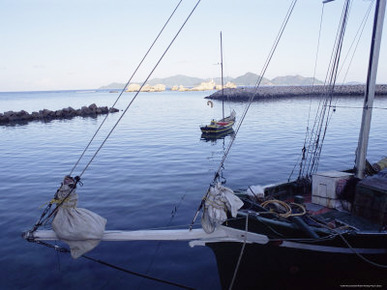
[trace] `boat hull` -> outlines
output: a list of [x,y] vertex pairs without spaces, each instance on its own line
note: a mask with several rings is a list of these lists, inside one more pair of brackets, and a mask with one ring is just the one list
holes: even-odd
[[[310,250],[300,248],[288,247],[279,243],[269,243],[265,245],[257,244],[246,244],[243,248],[243,243],[207,243],[206,245],[212,249],[216,257],[222,288],[226,290],[230,288],[240,255],[242,254],[233,285],[232,289],[332,289],[346,287],[351,285],[382,288],[386,281],[386,269],[378,268],[364,261],[352,252],[345,251],[345,253]],[[373,254],[366,254],[363,256],[372,261],[386,264],[387,254],[377,253]],[[381,249],[375,249],[378,253]]]
[[233,111],[230,116],[229,116],[218,121],[212,120],[210,124],[209,125],[201,126],[200,128],[201,132],[207,136],[213,136],[232,133],[233,131],[233,126],[235,122],[235,111]]
[[211,135],[228,133],[233,131],[233,128],[234,122],[230,122],[228,125],[222,126],[213,126],[209,125],[201,127],[200,128],[202,133],[205,134],[211,134]]

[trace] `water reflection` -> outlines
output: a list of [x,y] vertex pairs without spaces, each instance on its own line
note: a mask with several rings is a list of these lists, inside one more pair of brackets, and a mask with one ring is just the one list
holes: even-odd
[[229,130],[224,132],[218,133],[202,133],[201,136],[200,140],[207,142],[217,143],[217,140],[224,140],[226,136],[234,137],[235,133],[232,127]]

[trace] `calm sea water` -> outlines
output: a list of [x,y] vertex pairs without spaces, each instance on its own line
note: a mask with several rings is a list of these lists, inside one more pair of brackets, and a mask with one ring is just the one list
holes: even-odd
[[[214,142],[207,142],[200,139],[199,125],[220,117],[221,104],[215,101],[212,109],[204,98],[209,92],[166,92],[159,93],[144,93],[139,96],[83,176],[83,186],[77,190],[80,197],[78,206],[89,209],[107,218],[107,229],[131,230],[170,227],[187,228],[218,166],[230,137]],[[177,288],[123,273],[82,258],[74,260],[67,254],[58,253],[46,247],[27,242],[21,238],[21,233],[31,228],[42,212],[41,206],[52,198],[64,175],[68,174],[105,116],[94,118],[78,118],[0,127],[0,191],[1,195],[0,204],[0,280],[2,289],[174,289]],[[298,159],[303,143],[309,108],[314,108],[316,102],[305,99],[285,99],[275,101],[257,102],[253,104],[239,133],[225,166],[224,175],[230,188],[245,188],[250,185],[262,185],[286,181]],[[88,255],[126,269],[200,289],[221,289],[213,252],[207,247],[190,248],[187,242],[103,242]],[[359,128],[362,101],[358,99],[342,99],[332,119],[322,154],[320,170],[345,169],[353,166]],[[99,106],[110,106],[118,95],[105,91],[58,91],[48,92],[0,93],[0,112],[25,110],[31,112],[45,108],[53,110],[71,106],[75,108],[95,103]],[[373,120],[373,128],[369,149],[369,160],[374,163],[387,154],[386,110],[387,98],[376,99]],[[79,174],[89,159],[121,114],[117,113],[109,116],[103,129],[74,173]],[[240,103],[226,104],[226,111],[234,109],[240,117],[246,104]],[[133,94],[125,94],[116,107],[123,111]]]

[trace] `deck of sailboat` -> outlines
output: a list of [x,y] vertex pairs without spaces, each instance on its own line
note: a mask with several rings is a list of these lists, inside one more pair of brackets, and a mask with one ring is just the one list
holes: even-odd
[[[376,232],[381,231],[382,227],[362,217],[354,215],[347,211],[341,211],[333,209],[328,209],[328,211],[324,213],[317,215],[321,218],[327,220],[333,220],[338,222],[344,225],[347,225],[357,229],[361,232]],[[316,207],[321,207],[325,209],[325,207],[310,203],[311,204],[306,204],[307,208]]]
[[[327,207],[311,202],[310,195],[301,196],[306,200],[303,204],[306,210],[306,213],[312,217],[328,225],[333,222],[345,226],[350,227],[360,232],[382,232],[383,228],[381,225],[371,221],[363,217],[355,215],[350,211],[345,210],[341,209],[336,209]],[[245,204],[241,211],[249,212],[252,206],[260,207],[260,202],[253,197],[244,194],[240,194],[237,196],[241,197]],[[290,197],[285,200],[287,202],[294,202],[294,197]],[[265,217],[270,218],[270,215],[266,214]],[[273,214],[271,217],[275,216]]]

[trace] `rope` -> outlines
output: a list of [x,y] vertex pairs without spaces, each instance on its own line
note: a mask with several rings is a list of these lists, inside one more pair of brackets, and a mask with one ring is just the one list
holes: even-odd
[[[74,185],[69,192],[63,199],[58,202],[54,202],[52,201],[57,200],[56,197],[58,193],[62,186],[62,185],[58,188],[56,194],[54,195],[54,199],[52,199],[46,207],[41,216],[39,220],[38,220],[30,231],[30,232],[34,232],[35,231],[41,226],[49,220],[59,209],[65,201],[67,201],[72,192],[76,189],[76,185],[79,183],[82,187],[83,184],[80,181],[79,175],[72,179],[75,181]],[[53,203],[57,203],[56,208],[52,211],[49,214],[48,213]],[[49,216],[45,217],[47,214]]]
[[[321,237],[318,239],[308,239],[290,238],[286,238],[281,234],[276,231],[271,227],[262,221],[260,221],[263,225],[267,226],[272,232],[281,237],[278,241],[286,241],[309,242],[314,242],[312,241],[318,242],[326,240],[330,240],[338,236],[342,239],[349,249],[351,249],[354,254],[360,258],[360,259],[369,264],[379,268],[387,269],[387,265],[380,264],[373,261],[372,261],[356,251],[344,236],[343,234],[339,232],[339,230],[348,229],[348,228],[352,229],[351,227],[345,226],[339,227],[335,229],[333,229],[320,221],[315,219],[311,216],[312,220],[317,223],[321,226],[329,230],[332,234],[326,237]],[[270,239],[270,241],[276,241],[276,239]],[[235,271],[234,274],[235,276]]]
[[145,85],[166,54],[186,24],[201,1],[202,0],[198,0],[196,4],[191,11],[169,44],[147,77],[144,81],[139,89],[119,118],[105,138],[92,157],[83,170],[79,176],[81,177],[88,168],[97,155],[104,145],[115,129],[126,113],[130,107],[137,97],[141,90]]
[[247,105],[238,124],[234,134],[224,154],[218,169],[215,174],[214,181],[217,179],[221,170],[234,142],[242,124],[255,97],[258,93],[258,89],[263,78],[265,74],[271,60],[278,45],[285,28],[288,22],[297,0],[293,0],[286,15],[279,32],[272,48],[261,72],[259,79],[258,79],[253,93],[250,97]]
[[[286,218],[296,216],[301,216],[306,214],[306,207],[301,204],[295,203],[291,203],[289,204],[283,201],[279,200],[268,200],[262,203],[261,202],[261,206],[266,209],[267,206],[271,204],[278,204],[284,207],[285,211],[285,213],[276,213],[278,216]],[[292,205],[294,205],[302,209],[302,212],[300,213],[293,213],[291,206]],[[276,212],[272,212],[272,211],[268,213],[274,213]]]
[[332,105],[333,94],[338,72],[340,58],[344,37],[347,21],[349,16],[350,4],[351,4],[350,0],[346,0],[344,5],[339,27],[336,37],[334,48],[329,65],[330,69],[328,70],[325,82],[325,92],[321,95],[326,97],[320,101],[317,111],[313,127],[308,138],[307,147],[304,146],[302,160],[300,164],[299,179],[303,178],[307,178],[317,171],[318,166],[323,144],[329,123],[332,117],[331,111],[329,109]]
[[258,89],[263,78],[280,40],[296,4],[297,0],[293,0],[289,8],[282,24],[269,54],[263,67],[259,78],[256,83],[253,93],[249,98],[248,102],[240,120],[238,124],[234,134],[231,139],[225,151],[219,166],[217,170],[214,175],[213,181],[209,186],[207,191],[200,204],[192,220],[190,228],[192,230],[192,226],[195,222],[198,215],[204,204],[204,202],[208,195],[211,187],[216,181],[219,177],[225,162],[232,147],[237,135],[251,105],[255,97],[258,93]]
[[[306,148],[306,144],[309,137],[310,132],[309,129],[310,123],[309,125],[310,120],[312,104],[312,99],[311,97],[309,101],[308,114],[307,123],[304,141],[304,144],[301,155],[295,164],[288,178],[288,182],[290,181],[295,169],[296,169],[297,165],[298,163],[299,165],[299,176],[301,176],[303,165],[305,158]],[[317,46],[314,65],[313,76],[313,81],[312,86],[316,85],[315,84],[317,68],[319,52],[320,48],[320,44],[322,27],[325,3],[323,2],[321,10],[319,29],[318,37]]]
[[[82,176],[103,146],[125,114],[138,95],[141,90],[150,77],[165,55],[191,16],[201,0],[199,0],[190,13],[167,48],[162,55],[138,91],[132,99],[127,107],[104,140],[98,148],[81,173],[78,177],[77,184],[81,176]],[[177,5],[157,36],[153,42],[143,58],[140,62],[130,78],[125,85],[121,92],[112,106],[113,107],[118,101],[124,92],[126,88],[138,70],[160,36],[180,5],[182,0],[177,4]],[[35,231],[44,223],[57,212],[58,208],[63,204],[64,200],[57,205],[57,207],[45,218],[44,218],[50,210],[52,203],[48,204],[48,205],[43,212],[39,220],[35,224],[31,231]],[[83,151],[81,155],[70,172],[70,177],[73,172],[97,135],[108,116],[106,115],[99,127]],[[67,198],[71,194],[73,190],[65,197]]]
[[235,282],[236,277],[240,264],[245,248],[247,242],[248,224],[248,212],[246,216],[245,231],[244,240],[243,245],[242,245],[240,254],[238,258],[237,264],[233,274],[232,280],[229,287],[229,290],[231,290]]
[[[343,64],[341,69],[343,69],[344,64],[346,61],[350,51],[356,40],[357,35],[358,37],[358,38],[354,49],[351,57],[349,61],[348,67],[346,72],[345,73],[342,83],[345,83],[346,78],[348,73],[355,54],[366,25],[366,23],[369,17],[371,10],[371,9],[375,2],[375,0],[374,0],[370,2],[370,3],[364,17],[363,18],[358,30],[351,44],[347,54],[344,59]],[[341,71],[342,70],[340,70],[339,75]]]
[[[356,251],[344,236],[343,234],[339,232],[339,230],[348,229],[352,229],[352,228],[348,226],[344,226],[333,229],[324,223],[311,217],[313,221],[317,223],[321,226],[329,230],[332,234],[326,237],[311,240],[309,239],[298,239],[296,238],[292,239],[284,238],[283,235],[274,230],[274,229],[265,223],[261,221],[261,222],[276,234],[283,237],[279,240],[284,241],[304,241],[308,242],[313,241],[320,241],[332,239],[337,236],[339,236],[344,242],[351,251],[362,260],[367,263],[379,268],[387,269],[387,265],[380,264],[370,260],[363,255]],[[299,204],[295,203],[290,203],[300,207],[303,208],[304,212],[297,215],[302,215],[306,213],[306,211],[305,207]],[[269,202],[273,201],[274,202],[280,202],[276,200],[270,200]],[[271,239],[272,242],[275,239]]]
[[365,262],[370,264],[376,267],[383,268],[387,269],[387,265],[380,264],[372,261],[356,251],[348,241],[343,235],[343,234],[338,231],[340,229],[348,228],[348,226],[344,226],[339,228],[333,229],[328,226],[325,224],[317,220],[312,218],[313,220],[314,221],[319,224],[323,227],[335,233],[335,236],[339,236],[352,252],[362,260]]
[[[84,255],[80,256],[86,259],[103,265],[125,273],[128,274],[140,277],[161,283],[162,283],[178,287],[185,289],[194,289],[194,288],[181,284],[162,279],[154,277],[144,274],[132,271],[106,262],[101,260],[97,259]],[[53,249],[58,252],[65,253],[70,253],[70,251],[66,248],[57,245],[53,245],[45,242],[39,241],[33,241],[36,243]]]
[[348,248],[352,250],[355,255],[359,257],[359,258],[365,262],[370,264],[376,267],[381,268],[387,269],[387,265],[380,264],[372,261],[356,251],[350,244],[347,240],[341,233],[337,232],[337,233],[344,242],[348,247]]
[[[175,8],[165,23],[153,42],[144,56],[128,80],[125,85],[122,89],[119,95],[111,107],[112,108],[116,105],[119,100],[129,84],[148,55],[159,38],[169,22],[182,2],[182,0],[180,0],[180,1]],[[69,175],[71,176],[73,172],[81,160],[93,141],[105,122],[110,112],[109,110],[108,113],[105,117],[96,131],[87,145],[83,151],[81,155],[71,170]]]
[[[159,59],[154,67],[145,80],[120,117],[114,125],[98,148],[81,173],[78,177],[78,182],[104,145],[115,129],[121,120],[137,97],[141,90],[160,63],[186,24],[201,1],[202,0],[198,0],[198,1],[189,14],[181,26],[164,52]],[[45,222],[57,212],[58,208],[62,205],[64,201],[61,201],[57,206],[45,219],[44,217],[49,211],[52,205],[53,204],[49,204],[43,212],[39,220],[35,224],[31,231],[35,231]],[[119,96],[114,104],[115,104],[124,92],[126,87],[129,83],[148,54],[159,37],[173,15],[182,1],[181,0],[176,7],[151,46],[125,86],[122,90]],[[105,121],[107,117],[107,115],[100,126],[84,150],[80,157],[71,171],[72,173],[76,167],[83,156],[91,144],[95,137]],[[67,198],[70,195],[72,191],[65,197]]]
[[[174,206],[171,212],[171,216],[169,221],[166,226],[168,228],[171,224],[181,204],[184,199],[186,194],[183,194],[178,204]],[[159,252],[159,250],[161,246],[161,241],[158,241],[157,246],[154,251],[154,253],[145,273],[148,274],[151,270],[153,266],[156,256]],[[139,289],[143,288],[141,284],[140,284],[138,288]]]

